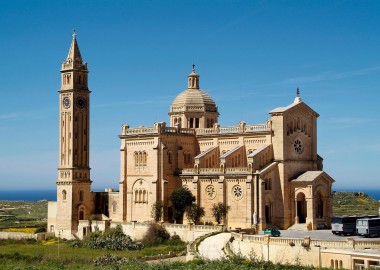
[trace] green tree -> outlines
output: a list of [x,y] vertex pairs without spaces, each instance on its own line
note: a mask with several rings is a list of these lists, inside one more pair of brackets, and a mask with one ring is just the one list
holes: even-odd
[[205,214],[205,211],[203,207],[201,207],[194,203],[186,208],[186,214],[187,218],[195,224],[197,224],[200,220]]
[[191,191],[185,188],[179,188],[174,190],[170,196],[170,200],[171,200],[174,212],[174,218],[176,222],[181,223],[183,218],[183,214],[184,214],[186,208],[191,205],[195,201],[195,197],[192,195]]
[[228,206],[220,202],[218,203],[213,205],[211,211],[212,209],[212,214],[216,221],[218,225],[219,224],[221,223],[222,219],[224,219],[226,215],[227,215],[230,210],[230,206]]
[[151,216],[156,222],[160,220],[163,214],[164,204],[162,201],[156,201],[152,206],[151,212]]

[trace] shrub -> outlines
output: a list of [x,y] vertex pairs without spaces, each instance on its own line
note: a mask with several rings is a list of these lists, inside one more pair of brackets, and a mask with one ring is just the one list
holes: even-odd
[[185,243],[185,242],[181,240],[181,239],[178,235],[174,235],[172,236],[171,236],[169,240],[165,241],[166,246],[167,245],[174,246],[184,245]]
[[[80,246],[93,249],[114,250],[123,250],[127,249],[130,250],[134,250],[141,249],[142,247],[141,243],[133,241],[129,236],[124,234],[120,225],[115,228],[111,228],[104,232],[96,231],[92,233],[85,237],[81,245]],[[76,246],[78,244],[73,242],[72,246]]]
[[197,205],[198,204],[193,203],[193,204],[187,207],[186,210],[186,215],[188,219],[189,220],[195,224],[197,224],[200,220],[205,214],[205,212],[204,208]]
[[107,266],[112,265],[117,266],[123,264],[127,262],[127,259],[123,257],[121,257],[111,254],[108,253],[104,255],[97,257],[94,261],[95,266]]
[[34,233],[42,233],[47,231],[47,223],[45,223],[40,225],[35,229]]
[[225,216],[226,216],[230,209],[230,206],[226,206],[226,205],[220,202],[218,203],[213,205],[211,211],[212,209],[212,214],[215,219],[215,221],[218,223],[216,224],[220,224],[220,223]]
[[150,224],[147,231],[142,240],[143,243],[150,245],[157,245],[161,244],[165,241],[169,239],[170,239],[170,235],[164,227],[156,223],[150,223]]

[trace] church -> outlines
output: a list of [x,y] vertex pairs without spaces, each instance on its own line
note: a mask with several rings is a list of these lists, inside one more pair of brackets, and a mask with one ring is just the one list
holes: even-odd
[[221,203],[231,208],[222,223],[229,228],[255,228],[263,229],[273,225],[285,230],[295,225],[314,230],[329,227],[332,215],[332,185],[334,181],[323,169],[323,160],[317,151],[317,119],[319,115],[302,100],[298,88],[295,98],[288,105],[270,110],[269,119],[260,124],[248,124],[242,121],[235,126],[222,127],[218,122],[219,112],[213,98],[200,88],[200,77],[194,66],[187,78],[187,89],[178,94],[169,108],[169,122],[156,122],[150,127],[131,127],[125,124],[121,127],[120,140],[120,169],[119,190],[107,189],[103,192],[92,192],[89,160],[90,110],[90,92],[88,88],[88,65],[83,61],[74,32],[68,55],[61,68],[61,87],[59,91],[59,158],[57,183],[57,200],[48,204],[48,230],[69,239],[77,235],[84,236],[95,222],[100,229],[106,229],[113,223],[152,221],[151,210],[155,202],[162,201],[165,205],[161,222],[174,223],[170,195],[176,188],[183,187],[189,189],[196,198],[195,203],[204,208],[206,213],[201,222],[205,224],[216,224],[210,210],[214,204]]

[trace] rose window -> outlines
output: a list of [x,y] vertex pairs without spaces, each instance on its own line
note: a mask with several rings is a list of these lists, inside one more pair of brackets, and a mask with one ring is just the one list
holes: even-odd
[[303,146],[301,141],[298,139],[297,138],[294,142],[293,147],[294,145],[294,150],[299,154],[301,154],[303,150]]
[[233,194],[236,200],[240,200],[242,198],[243,192],[242,187],[238,185],[236,186],[234,186],[232,192],[233,190]]
[[214,199],[216,196],[216,191],[214,186],[210,185],[206,187],[206,194],[208,199]]

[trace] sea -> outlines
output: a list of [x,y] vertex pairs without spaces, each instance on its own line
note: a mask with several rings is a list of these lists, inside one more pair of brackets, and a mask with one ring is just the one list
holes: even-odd
[[[0,200],[26,201],[36,201],[43,200],[56,201],[56,190],[0,190]],[[380,190],[372,189],[369,190],[365,189],[354,189],[356,190],[350,189],[334,189],[334,191],[338,191],[345,192],[343,191],[352,192],[362,192],[367,194],[376,200],[380,200]]]

